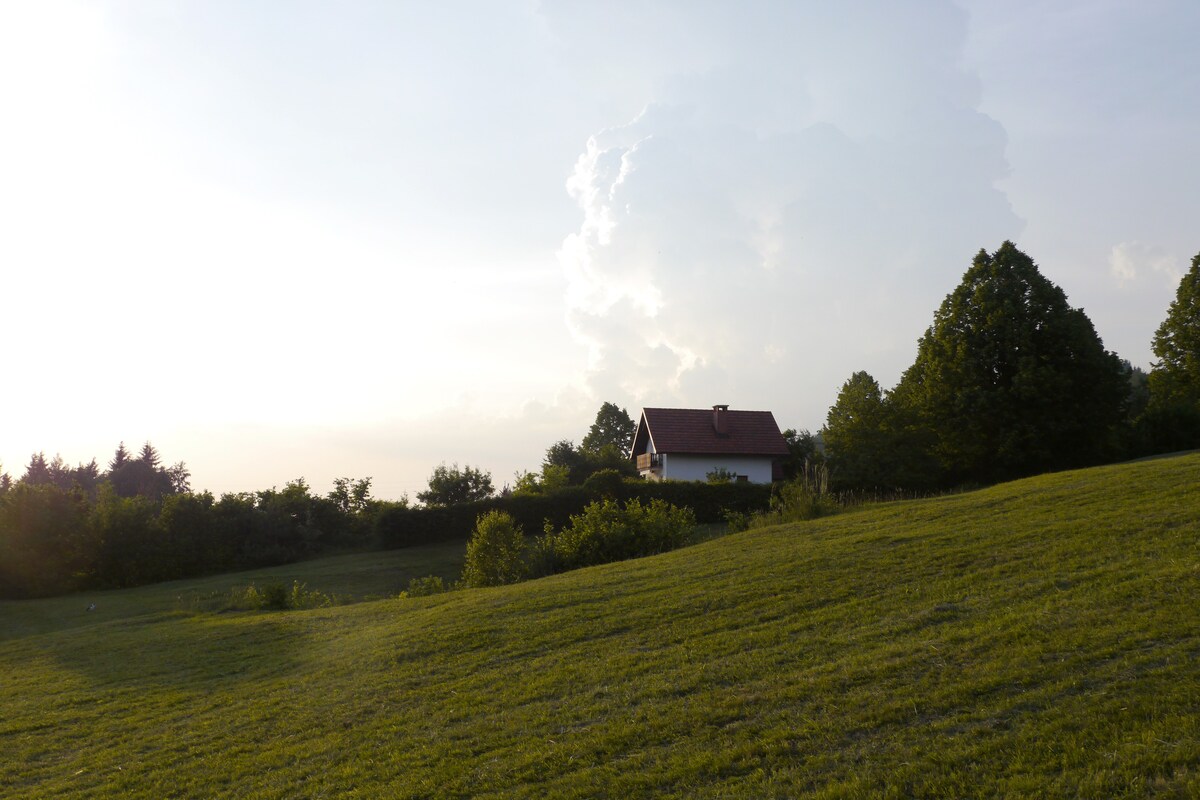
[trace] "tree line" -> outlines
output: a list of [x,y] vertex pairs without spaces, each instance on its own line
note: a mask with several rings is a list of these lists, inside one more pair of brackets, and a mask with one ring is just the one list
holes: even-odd
[[945,298],[918,344],[916,358],[895,387],[886,391],[866,371],[855,372],[843,385],[821,431],[823,453],[836,489],[922,489],[990,483],[1050,471],[1200,447],[1200,253],[1195,258],[1152,342],[1157,361],[1148,375],[1107,350],[1083,310],[1070,307],[1064,292],[1041,274],[1033,260],[1007,241],[994,254],[981,250],[955,290]]
[[[1157,359],[1148,375],[1105,349],[1090,320],[1009,241],[991,254],[981,250],[918,342],[916,358],[895,387],[885,391],[868,372],[854,372],[843,385],[818,435],[792,429],[783,432],[791,454],[783,466],[791,478],[822,462],[835,490],[925,491],[995,482],[1039,473],[1200,446],[1200,253],[1196,256],[1152,342]],[[497,493],[489,473],[470,466],[439,465],[418,498],[423,508],[409,508],[407,498],[389,504],[370,498],[371,479],[337,479],[331,492],[319,496],[300,478],[279,489],[222,495],[192,491],[184,462],[167,467],[149,442],[135,456],[121,444],[104,470],[93,461],[73,466],[36,452],[17,481],[0,471],[0,597],[31,597],[81,589],[116,587],[284,563],[334,549],[381,543],[392,546],[467,536],[479,513],[500,509],[534,530],[542,518],[567,519],[595,498],[662,497],[692,509],[707,521],[730,509],[744,514],[766,503],[767,495],[723,496],[719,486],[641,486],[628,456],[636,425],[625,409],[605,401],[581,443],[561,439],[548,447],[538,472],[521,472]]]
[[70,467],[57,456],[48,462],[42,452],[34,454],[19,480],[0,474],[0,598],[35,597],[91,588],[119,588],[199,575],[285,563],[335,548],[360,546],[372,536],[374,516],[389,505],[370,498],[371,479],[337,479],[328,495],[315,495],[302,477],[286,484],[284,488],[214,497],[210,492],[192,492],[187,467],[182,461],[165,468],[155,448],[148,442],[135,457],[121,444],[104,471],[94,461]]

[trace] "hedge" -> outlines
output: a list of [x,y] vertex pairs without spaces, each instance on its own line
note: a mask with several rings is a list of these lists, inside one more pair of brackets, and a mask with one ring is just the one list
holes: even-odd
[[743,483],[711,484],[696,482],[655,482],[632,479],[619,483],[605,482],[603,486],[566,487],[544,495],[515,495],[441,508],[391,506],[382,510],[376,518],[376,531],[381,546],[390,549],[449,541],[465,541],[470,537],[478,517],[490,511],[503,511],[511,515],[526,534],[540,533],[547,519],[555,529],[561,529],[590,502],[608,496],[623,501],[636,498],[644,502],[660,499],[677,506],[691,508],[698,523],[723,522],[725,510],[747,513],[769,507],[770,485]]

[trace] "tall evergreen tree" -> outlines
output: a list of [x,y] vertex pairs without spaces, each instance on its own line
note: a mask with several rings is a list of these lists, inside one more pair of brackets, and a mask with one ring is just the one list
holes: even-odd
[[138,461],[154,469],[159,468],[161,459],[157,451],[148,440],[143,446],[139,454]]
[[1000,480],[1053,469],[1096,463],[1110,454],[1129,388],[1118,357],[1105,349],[1084,311],[1070,307],[1064,292],[1041,274],[1033,260],[1007,240],[993,255],[981,250],[959,284],[936,311],[934,322],[919,342],[917,360],[906,372],[894,394],[934,436],[933,452],[951,482]]
[[130,456],[122,440],[108,465],[108,472],[114,473],[130,461]]
[[28,485],[42,485],[52,483],[53,479],[48,465],[43,452],[37,452],[32,455],[29,463],[24,474],[21,479],[21,482]]

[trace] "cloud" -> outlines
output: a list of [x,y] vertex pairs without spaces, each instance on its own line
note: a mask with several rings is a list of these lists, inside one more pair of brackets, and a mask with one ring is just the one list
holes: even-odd
[[[966,20],[951,3],[925,3],[924,14],[903,13],[887,3],[860,3],[853,13],[830,14],[818,4],[729,9],[656,4],[655,24],[705,46],[666,45],[693,53],[690,59],[655,58],[655,40],[636,30],[621,41],[622,52],[641,68],[651,100],[637,117],[591,135],[566,184],[583,218],[561,247],[569,330],[589,348],[588,386],[600,397],[630,397],[648,404],[721,402],[774,409],[786,424],[817,427],[842,380],[858,368],[874,370],[885,384],[899,376],[942,296],[953,288],[975,251],[1015,236],[1021,226],[996,182],[1006,174],[1004,129],[977,109],[977,82],[959,67]],[[630,21],[617,13],[594,24],[617,31]],[[552,26],[563,18],[552,5],[547,12]]]
[[1159,246],[1149,245],[1135,240],[1120,243],[1112,247],[1109,259],[1110,272],[1119,286],[1124,286],[1147,275],[1156,274],[1163,277],[1163,282],[1171,286],[1177,285],[1184,275],[1179,259]]

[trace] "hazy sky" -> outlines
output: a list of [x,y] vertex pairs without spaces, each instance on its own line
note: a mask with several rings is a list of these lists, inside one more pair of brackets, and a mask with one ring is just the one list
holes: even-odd
[[913,359],[917,340],[979,250],[1012,238],[1091,318],[1108,348],[1147,368],[1151,339],[1200,240],[1200,5],[1192,1],[841,2],[293,2],[0,0],[0,324],[5,335],[0,461],[17,478],[33,451],[105,464],[120,440],[133,449],[150,439],[168,461],[186,460],[195,486],[219,492],[264,489],[303,475],[321,493],[339,476],[373,476],[378,497],[416,494],[439,461],[488,468],[498,485],[537,465],[553,440],[582,437],[600,404],[710,406],[773,410],[781,426],[818,430],[843,381],[862,368],[890,387]]

